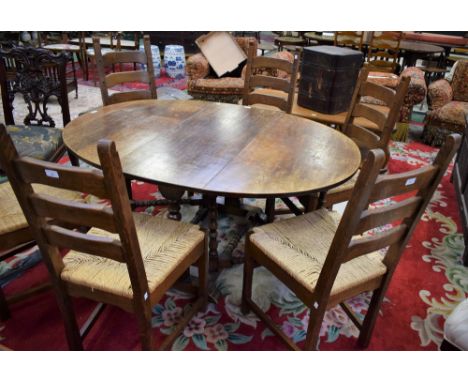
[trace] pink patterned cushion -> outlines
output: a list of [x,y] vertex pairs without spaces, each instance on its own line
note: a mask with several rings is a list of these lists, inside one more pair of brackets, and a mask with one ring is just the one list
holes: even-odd
[[218,94],[243,94],[244,85],[244,81],[242,78],[226,77],[221,78],[205,78],[188,81],[188,91],[191,92],[209,93]]
[[369,82],[370,82],[392,88],[392,89],[396,88],[399,82],[399,76],[391,73],[380,72],[370,71],[368,77]]
[[430,111],[427,116],[429,123],[434,122],[438,122],[444,125],[454,125],[465,126],[465,116],[468,112],[468,102],[451,101],[443,106],[435,110]]
[[459,101],[468,102],[468,60],[459,60],[452,80],[453,98],[454,100]]
[[449,82],[445,79],[441,79],[434,82],[429,85],[428,92],[428,98],[431,109],[437,109],[442,107],[448,103],[453,99],[453,93],[452,88]]
[[207,60],[203,54],[199,53],[192,56],[187,59],[186,68],[186,73],[189,78],[194,80],[206,77],[208,74],[210,69],[209,64]]

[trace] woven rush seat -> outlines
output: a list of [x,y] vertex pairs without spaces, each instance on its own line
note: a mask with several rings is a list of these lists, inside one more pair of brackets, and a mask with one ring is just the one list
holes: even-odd
[[11,125],[6,127],[9,134],[18,152],[22,156],[27,156],[42,160],[49,160],[63,144],[62,133],[61,129],[41,126],[29,126]]
[[[298,216],[290,219],[280,220],[274,223],[255,228],[250,238],[251,242],[273,261],[292,276],[297,282],[313,292],[341,218],[340,214],[323,209],[314,212]],[[332,297],[372,280],[380,278],[386,273],[386,267],[382,262],[382,254],[374,252],[349,261],[341,266],[331,292]]]
[[333,194],[353,189],[355,185],[360,172],[359,170],[358,170],[353,177],[344,183],[336,187],[331,189],[327,192],[327,196],[333,195]]
[[[156,289],[186,257],[194,248],[204,241],[204,235],[198,226],[171,220],[163,217],[134,213],[133,216],[146,272],[150,293]],[[100,257],[71,250],[63,259],[65,266],[61,274],[62,279],[68,282],[88,286],[89,288],[122,296],[132,298],[133,292],[126,264]],[[93,227],[88,233],[93,235],[118,238],[118,234],[113,234]]]
[[[26,228],[28,224],[16,197],[9,182],[0,184],[0,236],[21,229]],[[34,190],[37,192],[61,198],[77,201],[84,200],[81,193],[73,191],[65,190],[37,184],[33,186]]]

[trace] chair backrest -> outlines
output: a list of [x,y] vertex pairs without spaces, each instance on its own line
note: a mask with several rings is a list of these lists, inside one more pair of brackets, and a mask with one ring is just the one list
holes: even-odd
[[23,122],[26,125],[37,125],[55,127],[55,122],[47,112],[47,104],[52,96],[56,96],[62,109],[63,127],[70,121],[70,115],[67,91],[66,72],[66,66],[70,56],[66,53],[55,54],[46,49],[29,47],[16,47],[6,50],[0,50],[0,83],[2,94],[2,101],[6,125],[15,125],[13,114],[13,103],[16,93],[22,95],[28,109],[28,113]]
[[[372,150],[364,163],[350,199],[339,224],[317,283],[316,292],[320,299],[329,294],[341,265],[368,254],[388,247],[383,259],[383,263],[387,269],[386,282],[389,281],[405,247],[409,240],[413,231],[457,150],[461,141],[461,136],[456,133],[447,138],[446,142],[431,165],[403,173],[387,175],[378,175],[385,160],[384,152],[380,149]],[[372,203],[396,196],[404,196],[391,204],[369,206]],[[370,234],[365,234],[376,228],[381,228]],[[372,285],[369,289],[375,289],[376,285]]]
[[[343,132],[349,137],[354,140],[363,153],[371,149],[380,148],[384,150],[388,161],[389,158],[388,145],[396,122],[410,83],[410,77],[403,76],[395,90],[368,81],[369,72],[367,68],[362,68],[353,94],[351,104],[343,125]],[[385,104],[388,111],[380,111],[373,107],[373,105],[361,102],[361,97],[369,97],[369,96],[381,101]],[[370,130],[358,125],[354,120],[358,118],[364,118],[376,124],[378,129],[374,131]]]
[[356,32],[350,31],[336,31],[334,37],[334,46],[347,47],[361,51],[362,49],[364,32],[360,31]]
[[[106,140],[100,140],[97,145],[102,170],[73,167],[67,167],[57,164],[19,156],[4,126],[0,123],[0,165],[5,171],[26,217],[34,237],[40,248],[43,257],[50,272],[58,278],[64,266],[59,248],[73,249],[77,251],[110,259],[127,265],[134,296],[143,300],[148,290],[147,280],[121,166],[120,160],[114,142]],[[34,192],[31,184],[39,184],[91,194],[111,202],[111,207],[104,204],[95,204],[81,203]],[[115,237],[103,237],[77,231],[71,227],[94,227],[119,235]]]
[[453,92],[453,100],[458,101],[464,102],[468,102],[468,85],[467,87],[468,79],[468,60],[457,60],[457,66],[455,70],[453,75],[451,84]]
[[[246,68],[243,98],[243,105],[262,104],[273,106],[278,108],[288,113],[291,113],[294,97],[299,60],[296,53],[293,63],[279,58],[260,56],[256,56],[256,47],[251,45],[249,51]],[[280,78],[268,75],[268,71],[280,71],[287,72],[289,78]],[[256,88],[262,88],[273,89],[273,93],[267,94],[256,91]]]
[[[144,46],[145,52],[139,51],[115,51],[102,54],[100,42],[98,37],[93,37],[93,42],[102,98],[104,106],[117,103],[135,100],[148,99],[156,99],[157,95],[154,75],[154,71],[150,40],[147,34],[144,38]],[[148,89],[144,89],[120,92],[109,95],[109,88],[120,84],[138,82],[148,85]],[[130,63],[144,65],[145,69],[128,71],[114,72],[106,75],[105,71],[106,67],[112,67],[118,64],[127,64]]]
[[400,43],[403,35],[402,32],[372,32],[371,39],[368,48],[366,63],[370,70],[390,72],[395,72],[398,64],[398,59],[400,48]]

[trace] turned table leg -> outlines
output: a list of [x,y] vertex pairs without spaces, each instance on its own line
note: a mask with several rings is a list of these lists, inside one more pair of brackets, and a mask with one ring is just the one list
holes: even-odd
[[163,197],[169,200],[168,213],[168,219],[180,221],[182,217],[180,211],[180,201],[185,191],[184,189],[178,187],[165,185],[159,185],[158,187]]
[[217,230],[218,210],[218,206],[216,200],[216,196],[210,196],[206,196],[206,200],[208,205],[209,233],[209,270],[214,271],[218,270],[219,261],[217,248],[218,244],[217,239]]

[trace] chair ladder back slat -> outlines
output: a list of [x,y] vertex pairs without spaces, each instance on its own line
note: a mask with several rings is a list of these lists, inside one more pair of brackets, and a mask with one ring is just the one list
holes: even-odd
[[139,51],[112,51],[104,54],[103,57],[104,66],[108,66],[116,64],[131,63],[136,63],[144,65],[148,64],[147,63],[147,57],[145,52]]
[[348,248],[344,257],[343,262],[347,262],[361,256],[392,245],[400,241],[404,237],[408,230],[408,228],[404,223],[387,231],[362,238],[352,240]]
[[429,186],[430,186],[439,170],[437,166],[429,165],[422,168],[414,170],[401,174],[380,175],[374,187],[370,196],[370,202],[372,202],[403,194],[417,190],[424,189]]
[[55,225],[47,225],[41,229],[42,230],[49,245],[59,247],[71,249],[76,251],[98,256],[121,262],[125,262],[125,258],[121,244],[119,241],[109,237],[91,235],[68,229]]
[[286,99],[271,95],[262,94],[256,93],[252,93],[247,96],[247,105],[260,104],[264,104],[274,106],[284,111],[287,111],[288,103]]
[[374,132],[367,129],[363,127],[352,124],[350,124],[347,130],[347,134],[350,138],[354,140],[357,145],[361,148],[372,149],[379,148],[380,144],[380,137]]
[[17,159],[14,163],[18,173],[23,181],[30,184],[37,183],[49,186],[68,189],[84,193],[88,193],[101,198],[107,198],[109,193],[104,182],[102,174],[99,170],[76,167],[66,167],[59,164],[43,161],[27,157]]
[[108,101],[108,105],[124,102],[132,101],[137,100],[151,99],[153,98],[149,90],[138,90],[134,91],[126,91],[114,93],[109,96]]
[[107,140],[100,140],[98,143],[98,154],[107,187],[113,188],[113,192],[110,196],[115,217],[118,224],[119,236],[128,270],[134,296],[134,305],[150,316],[149,293],[149,288],[141,252],[126,186],[119,155],[115,147],[115,143]]
[[352,112],[352,116],[356,118],[358,117],[362,117],[370,121],[375,123],[382,131],[387,121],[387,115],[379,111],[368,105],[359,103],[360,104],[356,104]]
[[117,232],[112,209],[104,204],[89,204],[67,200],[60,199],[49,195],[35,193],[30,197],[30,201],[36,213],[42,217],[56,219],[61,222],[65,222],[74,224],[78,226],[85,226],[96,227],[113,233]]
[[387,87],[370,82],[366,82],[361,85],[359,96],[370,96],[377,99],[382,101],[389,107],[391,107],[394,101],[395,95],[396,94],[395,90],[391,89]]
[[274,89],[283,91],[288,93],[290,89],[290,83],[288,80],[269,76],[260,75],[256,75],[251,78],[250,83],[251,88],[260,87],[266,87]]
[[276,69],[281,70],[290,75],[293,71],[294,65],[288,61],[283,59],[270,57],[260,56],[255,56],[252,62],[252,69],[264,68],[269,69]]
[[388,206],[365,210],[361,215],[361,219],[357,228],[356,234],[360,234],[374,228],[413,216],[422,202],[422,197],[418,196],[415,196]]
[[124,83],[135,82],[148,83],[149,79],[149,74],[145,71],[124,71],[120,72],[116,72],[108,74],[105,78],[105,84],[107,88],[111,88],[116,85]]

